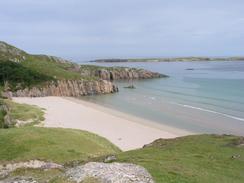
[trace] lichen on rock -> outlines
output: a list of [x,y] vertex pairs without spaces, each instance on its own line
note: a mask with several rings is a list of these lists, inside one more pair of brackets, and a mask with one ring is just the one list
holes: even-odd
[[105,163],[91,162],[81,166],[80,166],[70,169],[66,172],[66,176],[71,180],[77,182],[81,182],[90,177],[98,179],[101,183],[107,183],[111,182],[116,183],[152,183],[154,182],[151,176],[147,171],[146,169],[140,166],[134,164],[126,163]]

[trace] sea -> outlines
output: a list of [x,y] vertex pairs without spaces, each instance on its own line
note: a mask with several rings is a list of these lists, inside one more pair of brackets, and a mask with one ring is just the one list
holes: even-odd
[[[212,133],[223,134],[244,135],[244,62],[238,61],[195,61],[191,62],[135,62],[113,63],[88,63],[103,66],[120,66],[142,68],[171,76],[167,78],[163,78],[143,80],[123,81],[116,81],[120,92],[108,95],[92,96],[83,97],[81,99],[94,103],[128,114],[164,125],[168,125],[177,128],[182,129],[196,133]],[[135,89],[124,88],[132,83],[135,87]]]

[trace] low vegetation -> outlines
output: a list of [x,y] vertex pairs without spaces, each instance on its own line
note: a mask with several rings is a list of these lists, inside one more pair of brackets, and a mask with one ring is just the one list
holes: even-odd
[[[230,183],[228,182],[242,183],[244,179],[243,171],[244,167],[244,138],[240,137],[223,135],[198,135],[182,137],[174,139],[162,140],[158,140],[140,149],[125,152],[121,152],[115,147],[104,139],[89,133],[76,130],[55,129],[33,128],[14,129],[18,131],[10,131],[4,134],[0,133],[0,138],[4,140],[4,145],[9,144],[6,148],[2,148],[0,142],[0,159],[7,161],[13,160],[16,161],[31,159],[35,158],[55,161],[61,163],[74,160],[85,161],[94,160],[93,157],[97,160],[103,160],[104,156],[111,153],[116,154],[117,158],[116,162],[124,162],[137,164],[143,166],[149,171],[156,183],[191,183],[195,182],[202,183],[210,182],[217,183]],[[25,169],[20,169],[12,173],[12,176],[31,176],[36,180],[40,180],[54,182],[68,182],[63,176],[63,170],[49,170],[44,174],[41,170]],[[87,183],[98,182],[94,179],[87,179]],[[68,148],[64,144],[69,144]],[[6,141],[7,138],[12,140]]]
[[10,100],[5,100],[5,104],[9,107],[10,112],[10,116],[12,120],[17,121],[23,122],[25,125],[32,125],[37,124],[43,121],[44,121],[44,110],[36,106],[26,104],[22,104],[16,103]]
[[43,83],[47,81],[53,80],[55,79],[50,76],[48,76],[39,72],[35,71],[23,66],[22,64],[8,61],[2,61],[4,62],[0,62],[0,85],[3,86],[7,84],[7,85],[9,85],[4,87],[9,87],[10,90],[15,90],[22,89],[28,87],[29,87]]
[[70,62],[63,62],[55,60],[53,57],[50,57],[42,55],[29,55],[26,60],[21,62],[21,64],[25,67],[30,69],[34,71],[42,73],[50,77],[54,77],[56,79],[71,79],[69,80],[76,79],[82,79],[81,75],[77,72],[73,71],[75,64],[74,64]]
[[[10,122],[14,123],[17,121],[29,121],[28,125],[23,127],[18,128],[0,129],[0,164],[4,164],[14,162],[21,162],[35,159],[55,162],[60,164],[71,165],[95,160],[98,161],[103,161],[105,156],[113,154],[118,158],[113,161],[132,163],[140,165],[146,168],[150,173],[155,181],[159,183],[196,183],[194,182],[202,183],[209,182],[218,183],[229,183],[231,182],[240,183],[244,182],[244,138],[240,137],[223,135],[199,135],[189,136],[166,140],[160,139],[148,145],[143,148],[131,151],[122,152],[115,146],[107,140],[97,135],[84,131],[70,129],[52,128],[45,128],[30,126],[30,124],[35,124],[41,122],[44,118],[44,111],[37,107],[24,104],[17,104],[10,100],[4,99],[0,97],[0,128],[8,127],[5,123],[5,118],[8,112]],[[94,77],[90,77],[89,73],[106,67],[86,65],[79,66],[56,58],[42,55],[30,55],[18,49],[3,42],[0,42],[0,94],[4,87],[8,87],[12,90],[28,87],[37,86],[49,81],[53,81],[61,79],[99,79]],[[63,170],[52,169],[47,171],[30,169],[18,169],[12,173],[11,176],[23,176],[32,177],[40,182],[69,182],[63,176]],[[84,183],[97,183],[97,180],[89,178]],[[108,68],[111,70],[121,68]],[[197,58],[187,58],[188,60]],[[142,61],[136,59],[132,61]]]
[[44,121],[44,109],[42,109],[36,106],[25,104],[21,104],[13,102],[12,100],[0,98],[0,129],[3,128],[7,128],[19,126],[32,126],[41,122]]
[[137,150],[120,153],[118,156],[118,161],[133,163],[143,166],[150,172],[156,182],[164,183],[194,183],[192,182],[204,183],[208,182],[215,183],[229,183],[231,182],[240,183],[244,182],[244,176],[243,172],[244,168],[244,141],[243,137],[210,135],[196,135],[194,136],[190,136],[166,140],[158,140],[147,147]]
[[0,87],[6,89],[6,88],[12,91],[15,91],[19,89],[30,88],[34,86],[41,86],[46,83],[50,81],[63,80],[92,80],[98,78],[91,78],[81,76],[79,68],[79,65],[56,57],[43,55],[32,55],[25,52],[15,47],[4,42],[0,42]]
[[85,131],[66,129],[52,128],[30,127],[23,127],[25,128],[0,129],[0,163],[2,164],[10,161],[13,162],[26,161],[30,160],[37,159],[45,161],[50,161],[63,164],[69,162],[78,160],[81,161],[86,161],[90,158],[97,157],[113,153],[118,153],[120,150],[115,146],[105,139],[94,134]]
[[[225,135],[197,135],[182,137],[174,139],[159,139],[143,148],[131,151],[122,152],[115,146],[103,138],[91,133],[79,130],[52,128],[30,127],[30,126],[25,127],[8,129],[0,129],[0,164],[4,164],[10,162],[26,161],[36,159],[47,161],[51,161],[62,164],[71,165],[75,162],[79,163],[91,161],[103,161],[105,156],[112,154],[116,154],[116,162],[124,162],[137,164],[146,168],[150,173],[155,181],[159,183],[164,182],[176,183],[180,182],[190,183],[197,182],[201,183],[212,182],[230,183],[228,182],[242,183],[244,180],[243,169],[244,171],[244,138],[235,136]],[[13,172],[10,176],[23,176],[32,177],[36,180],[40,180],[40,182],[68,182],[62,175],[64,174],[63,170],[48,170],[45,174],[42,170],[24,169],[20,169]],[[11,116],[16,119],[27,120],[31,118],[36,118],[36,114],[40,121],[43,116],[43,111],[37,107],[14,103],[6,99],[5,102],[11,109]],[[92,179],[86,182],[95,182]]]

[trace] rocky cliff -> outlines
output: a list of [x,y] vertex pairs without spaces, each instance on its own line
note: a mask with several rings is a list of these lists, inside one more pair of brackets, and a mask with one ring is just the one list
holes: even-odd
[[81,65],[81,75],[89,77],[96,77],[105,80],[121,80],[140,79],[148,79],[155,78],[168,77],[168,76],[155,72],[148,71],[148,70],[132,68],[122,67],[107,67],[90,66],[86,66],[85,69]]
[[15,96],[18,97],[30,97],[53,96],[70,96],[77,97],[86,95],[101,94],[117,92],[118,88],[112,83],[109,81],[118,80],[143,79],[166,77],[168,76],[142,69],[123,67],[106,67],[90,65],[81,65],[56,57],[44,55],[33,55],[6,43],[0,41],[0,88],[5,88],[5,95],[9,97]]
[[118,89],[114,84],[109,81],[103,80],[94,81],[74,80],[58,80],[60,81],[51,82],[42,87],[37,87],[27,88],[22,90],[18,90],[14,92],[10,91],[4,93],[5,96],[10,98],[13,97],[34,97],[55,96],[65,96],[76,97],[88,95],[113,93],[118,91]]

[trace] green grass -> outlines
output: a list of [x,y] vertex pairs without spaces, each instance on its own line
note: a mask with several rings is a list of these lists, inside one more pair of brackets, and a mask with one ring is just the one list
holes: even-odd
[[8,86],[11,91],[15,91],[20,89],[29,88],[34,86],[41,87],[51,81],[62,80],[88,80],[90,81],[98,78],[93,77],[82,77],[79,71],[79,66],[74,63],[65,61],[61,59],[55,57],[43,55],[32,55],[25,52],[6,43],[0,41],[0,86],[2,89],[6,82],[9,84]]
[[[235,183],[244,183],[244,146],[238,146],[238,143],[244,143],[243,138],[231,136],[203,135],[197,135],[167,140],[161,140],[155,143],[150,147],[122,153],[118,155],[118,161],[139,164],[146,168],[151,174],[156,182],[161,183],[191,183],[195,182],[202,183]],[[235,159],[231,157],[234,155],[240,155],[240,157]]]
[[25,161],[34,159],[38,159],[46,161],[51,161],[59,163],[65,163],[77,160],[81,161],[85,161],[91,158],[102,156],[113,153],[118,153],[119,149],[115,146],[105,139],[94,134],[88,132],[77,130],[66,129],[52,128],[30,127],[23,127],[25,128],[0,129],[0,163],[12,161]]
[[13,120],[28,121],[28,125],[31,125],[36,124],[42,121],[44,121],[44,113],[43,109],[42,109],[38,107],[33,105],[23,104],[16,103],[10,100],[4,100],[7,105],[10,109],[10,115]]
[[23,89],[24,88],[29,87],[43,83],[54,79],[53,77],[45,75],[45,74],[38,71],[32,70],[28,68],[23,66],[22,64],[9,61],[4,61],[0,62],[0,85],[3,86],[4,86],[5,82],[7,81],[11,90]]
[[30,55],[26,60],[21,63],[24,66],[32,70],[37,71],[41,73],[45,73],[45,75],[52,77],[53,77],[56,79],[69,79],[71,80],[82,79],[79,73],[69,70],[69,69],[73,67],[72,63],[65,63],[57,62],[50,58],[51,57],[36,55]]
[[0,41],[0,63],[2,59],[3,60],[4,60],[8,59],[6,60],[20,61],[24,59],[27,55],[27,53],[13,46],[8,44],[5,42]]

